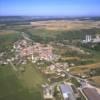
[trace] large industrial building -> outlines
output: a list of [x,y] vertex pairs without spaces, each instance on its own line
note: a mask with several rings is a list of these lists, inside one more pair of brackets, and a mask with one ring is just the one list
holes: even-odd
[[96,34],[94,37],[91,35],[86,35],[85,40],[82,40],[82,43],[100,43],[100,34]]
[[76,98],[72,88],[71,85],[67,84],[61,84],[60,87],[61,92],[64,100],[76,100]]

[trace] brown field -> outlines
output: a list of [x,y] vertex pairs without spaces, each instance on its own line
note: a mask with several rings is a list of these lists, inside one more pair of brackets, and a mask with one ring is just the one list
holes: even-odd
[[12,30],[0,30],[0,35],[12,34],[14,34],[16,32]]
[[71,73],[76,74],[80,74],[78,73],[84,74],[84,73],[89,71],[89,70],[93,68],[97,68],[100,67],[100,63],[96,63],[94,64],[90,64],[86,65],[78,66],[71,68]]
[[49,30],[69,30],[84,29],[88,29],[96,27],[96,28],[100,28],[100,21],[94,21],[96,22],[92,21],[73,21],[63,20],[55,21],[57,20],[53,20],[51,21],[43,21],[31,22],[31,25],[36,28],[43,28]]
[[100,86],[100,76],[96,76],[91,78],[95,83],[96,84]]
[[63,57],[62,60],[80,60],[80,58],[78,57]]

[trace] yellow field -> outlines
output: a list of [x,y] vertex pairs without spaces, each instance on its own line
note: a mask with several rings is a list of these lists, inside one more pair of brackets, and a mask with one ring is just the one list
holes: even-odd
[[0,35],[12,34],[17,33],[15,31],[11,30],[0,30]]
[[49,30],[69,30],[84,29],[88,29],[96,27],[96,28],[100,28],[99,23],[100,25],[100,21],[94,21],[96,22],[90,21],[80,21],[76,20],[78,21],[74,20],[74,21],[63,20],[55,21],[57,20],[53,20],[51,21],[43,21],[31,22],[31,25],[36,28],[43,28]]
[[80,58],[78,57],[65,57],[60,59],[64,60],[80,60]]
[[96,76],[91,78],[95,83],[96,84],[100,86],[100,76]]
[[71,68],[71,73],[77,74],[81,73],[82,74],[90,70],[90,69],[100,67],[100,63],[96,63],[94,64],[90,64],[86,65],[78,66]]

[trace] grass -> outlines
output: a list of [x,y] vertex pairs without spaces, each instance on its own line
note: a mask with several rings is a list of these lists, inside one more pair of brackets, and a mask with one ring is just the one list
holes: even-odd
[[[27,90],[28,89],[23,88],[23,87],[20,83],[20,82],[17,78],[13,71],[12,71],[10,66],[0,66],[0,100],[28,100],[29,97],[30,99],[30,95]],[[30,100],[32,100],[31,98]]]
[[[25,31],[28,35],[33,36],[33,40],[35,35],[36,36],[42,39],[43,40],[49,39],[52,40],[50,41],[55,40],[57,34],[59,34],[63,31],[55,31],[43,29],[39,28],[41,29],[38,29],[31,28],[26,30]],[[32,38],[31,36],[30,38]]]
[[94,62],[93,63],[84,65],[76,66],[72,68],[71,67],[71,72],[74,73],[79,73],[84,74],[82,73],[89,72],[91,70],[89,69],[98,68],[100,65],[100,51],[97,51],[86,48],[81,48],[84,50],[92,54],[91,59],[92,61],[94,58]]
[[72,83],[77,87],[80,87],[80,83],[74,78],[71,78],[70,81]]
[[23,66],[25,66],[25,72],[23,72],[19,74],[19,78],[21,79],[23,84],[29,88],[39,88],[37,87],[42,85],[41,84],[47,80],[44,79],[44,75],[43,77],[40,72],[34,67],[36,66],[30,63]]
[[94,64],[82,65],[80,66],[72,67],[71,70],[72,73],[81,73],[81,74],[90,70],[90,69],[97,68],[100,66],[100,63],[96,63]]
[[3,35],[14,34],[16,33],[16,31],[10,30],[1,30],[0,33],[0,35]]
[[88,48],[81,47],[81,49],[82,49],[92,54],[92,59],[95,59],[96,62],[100,62],[100,51],[93,50]]
[[46,80],[44,76],[38,71],[39,70],[35,68],[37,67],[31,63],[27,63],[29,64],[23,65],[25,68],[25,72],[19,73],[18,76],[19,80],[20,78],[22,85],[23,83],[23,86],[28,88],[31,93],[33,93],[33,95],[34,99],[32,100],[42,100],[43,99],[42,96],[42,90],[41,85],[46,82]]
[[[14,72],[14,71],[10,65],[8,66],[9,65],[4,66],[0,66],[0,100],[42,100],[41,89],[41,85],[43,81],[44,83],[44,78],[42,76],[39,72],[38,73],[34,67],[33,69],[30,63],[29,65],[27,65],[26,71],[23,73],[19,73],[21,74]],[[19,77],[20,75],[20,79]]]
[[19,39],[20,35],[20,33],[16,33],[18,32],[14,33],[5,34],[7,33],[5,33],[1,35],[0,36],[0,52],[2,52],[6,51],[11,50],[13,43]]
[[100,76],[95,76],[91,78],[93,82],[99,86],[100,88]]

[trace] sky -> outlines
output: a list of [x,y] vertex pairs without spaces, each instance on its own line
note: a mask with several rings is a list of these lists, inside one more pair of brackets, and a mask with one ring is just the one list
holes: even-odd
[[71,17],[76,16],[100,16],[100,0],[0,0],[0,16],[5,15],[12,15],[10,16],[14,15],[18,15],[35,16],[73,16]]

